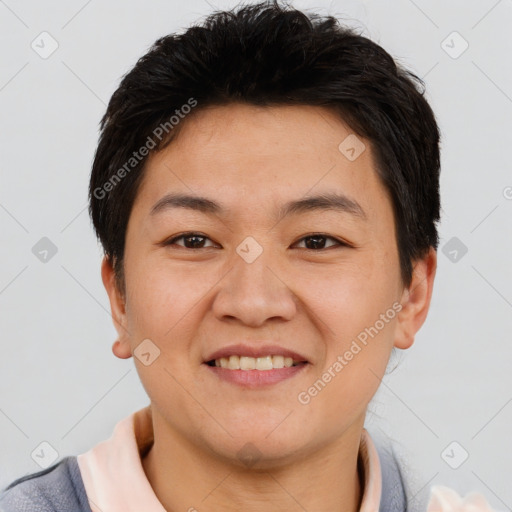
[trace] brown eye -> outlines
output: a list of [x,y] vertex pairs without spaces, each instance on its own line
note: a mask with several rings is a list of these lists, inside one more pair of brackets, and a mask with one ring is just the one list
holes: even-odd
[[[200,249],[205,247],[205,241],[211,239],[198,233],[186,233],[168,240],[164,245],[177,245],[182,246],[187,249]],[[183,239],[183,244],[179,244],[176,242]],[[210,245],[206,247],[211,247]]]
[[[182,247],[186,249],[201,249],[215,246],[215,244],[205,245],[209,240],[211,243],[211,239],[199,233],[189,232],[190,233],[185,233],[170,239],[163,244],[166,246],[170,246],[174,245]],[[348,244],[331,236],[319,233],[320,234],[311,234],[300,239],[298,243],[305,243],[304,249],[317,251],[326,249],[330,247],[341,246],[348,246]],[[335,243],[328,244],[329,240]]]
[[337,246],[347,246],[347,244],[339,240],[324,234],[313,234],[302,238],[299,242],[305,241],[305,249],[311,250],[326,249],[326,240],[330,240],[336,242],[327,247]]

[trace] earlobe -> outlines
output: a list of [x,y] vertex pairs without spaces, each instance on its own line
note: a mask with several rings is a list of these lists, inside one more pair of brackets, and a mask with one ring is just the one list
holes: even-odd
[[437,253],[435,249],[431,248],[425,257],[416,261],[414,265],[412,281],[410,286],[404,290],[401,301],[402,308],[397,318],[397,325],[395,336],[394,346],[401,349],[406,349],[412,346],[416,334],[423,324],[427,316],[431,300],[435,275],[437,267]]
[[125,300],[118,288],[115,281],[115,275],[111,261],[105,256],[102,261],[101,270],[102,280],[110,301],[112,319],[119,338],[112,346],[112,351],[115,356],[124,359],[131,357],[131,351],[126,323],[126,315]]
[[131,357],[132,355],[129,345],[127,342],[124,343],[119,340],[117,340],[113,343],[112,347],[112,351],[115,356],[121,359],[126,359]]

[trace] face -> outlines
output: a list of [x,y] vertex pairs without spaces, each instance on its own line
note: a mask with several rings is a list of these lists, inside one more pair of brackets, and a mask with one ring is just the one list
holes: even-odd
[[[435,253],[415,268],[420,278],[414,294],[402,287],[391,200],[376,174],[370,143],[362,138],[354,152],[341,143],[353,132],[336,116],[322,107],[292,106],[264,108],[235,104],[202,110],[186,120],[178,137],[164,150],[150,157],[128,222],[124,263],[126,294],[124,300],[114,288],[112,270],[105,260],[102,273],[119,331],[119,342],[114,351],[118,357],[130,357],[144,339],[147,365],[134,356],[136,366],[155,413],[170,434],[221,458],[236,460],[240,449],[249,442],[256,446],[263,461],[287,461],[325,449],[352,433],[358,440],[368,404],[381,382],[393,346],[408,348],[427,313],[435,264]],[[172,201],[170,194],[207,198],[208,202]],[[312,201],[312,197],[338,195],[338,201]],[[257,369],[235,369],[238,355],[242,365]]]

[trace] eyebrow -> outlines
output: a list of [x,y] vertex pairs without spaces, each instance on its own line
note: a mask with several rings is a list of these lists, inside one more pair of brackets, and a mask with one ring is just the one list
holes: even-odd
[[[325,193],[285,203],[279,210],[278,215],[278,221],[289,215],[298,214],[313,211],[335,211],[349,214],[362,220],[367,220],[366,213],[357,201],[343,194],[337,193]],[[205,197],[175,193],[171,193],[164,196],[154,204],[150,212],[151,216],[170,209],[179,208],[189,209],[212,215],[225,215],[228,211],[220,204]]]

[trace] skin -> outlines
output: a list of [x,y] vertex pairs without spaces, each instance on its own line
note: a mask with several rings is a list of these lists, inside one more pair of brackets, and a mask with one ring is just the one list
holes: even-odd
[[[199,110],[184,120],[180,134],[165,150],[151,155],[129,219],[124,262],[126,294],[119,293],[110,261],[103,259],[102,274],[119,338],[112,348],[118,358],[129,358],[142,340],[149,338],[162,352],[149,367],[134,359],[141,381],[150,399],[155,441],[142,463],[149,481],[166,511],[189,510],[192,506],[201,511],[357,511],[363,491],[357,468],[357,457],[367,407],[383,378],[392,348],[408,349],[428,313],[437,263],[435,249],[415,263],[411,287],[402,286],[391,199],[376,175],[370,142],[362,139],[367,149],[352,162],[337,147],[353,131],[324,107],[296,106],[263,107],[235,104]],[[213,351],[244,340],[257,346],[262,340],[300,352],[311,363],[294,377],[264,389],[245,389],[217,378],[202,362]],[[402,309],[306,406],[298,401],[298,394],[308,389],[349,348],[353,340],[395,304],[400,302]],[[313,211],[291,215],[276,223],[278,205],[310,195],[334,190],[356,199],[366,214],[366,221],[340,211]],[[169,191],[205,196],[222,204],[227,210],[226,215],[210,215],[180,207],[150,216],[151,207]],[[248,235],[254,238],[264,251],[253,263],[246,262],[235,250]],[[186,248],[184,238],[166,246],[162,243],[189,230],[205,237],[202,248]],[[259,460],[249,468],[236,453],[249,442],[259,451]],[[326,234],[325,248],[307,249],[304,237],[313,233]],[[350,246],[337,245],[335,238],[346,242]]]

